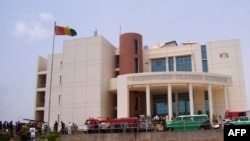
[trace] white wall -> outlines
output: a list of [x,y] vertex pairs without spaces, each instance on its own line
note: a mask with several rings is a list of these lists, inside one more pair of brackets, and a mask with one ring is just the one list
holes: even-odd
[[229,40],[213,42],[207,43],[207,48],[208,62],[209,72],[212,73],[216,73],[228,75],[232,76],[233,83],[233,87],[229,87],[229,109],[227,110],[243,110],[247,109],[246,96],[245,89],[245,85],[243,69],[242,55],[241,54],[240,40],[236,39],[234,40]]
[[[60,120],[66,123],[70,122],[74,122],[80,126],[82,126],[86,118],[91,117],[98,117],[103,115],[107,115],[111,112],[108,110],[104,111],[105,107],[110,108],[111,106],[107,89],[107,81],[113,77],[115,52],[115,47],[111,44],[105,39],[102,36],[83,38],[72,40],[64,41],[63,52],[61,55],[57,55],[54,60],[55,67],[53,73],[53,80],[51,100],[51,125],[56,121],[59,114]],[[46,105],[45,109],[48,109],[48,90],[46,92]],[[47,77],[47,85],[50,77],[50,71],[48,71]],[[45,115],[45,119],[48,115],[48,110],[46,110]],[[48,70],[50,69],[49,64],[48,62]],[[60,80],[60,73],[61,75],[61,83]],[[60,104],[59,101],[59,96],[60,98]],[[49,58],[49,63],[51,60]],[[62,60],[62,64],[60,64]]]

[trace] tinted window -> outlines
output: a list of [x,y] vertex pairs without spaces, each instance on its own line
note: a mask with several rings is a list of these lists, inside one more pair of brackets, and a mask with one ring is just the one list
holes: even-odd
[[152,67],[151,65],[152,69],[152,72],[159,72],[166,71],[166,58],[163,58],[159,59],[152,59],[151,61]]
[[176,57],[176,70],[179,71],[188,71],[188,72],[192,71],[192,63],[191,56],[182,56],[180,57]]
[[175,121],[181,121],[182,120],[181,117],[178,117],[173,120]]
[[192,121],[192,117],[183,117],[183,120],[186,121]]
[[195,115],[194,120],[199,121],[203,120],[207,120],[207,117],[205,116],[196,116]]
[[169,57],[171,58],[168,58],[168,63],[169,71],[174,71],[174,64],[173,57]]

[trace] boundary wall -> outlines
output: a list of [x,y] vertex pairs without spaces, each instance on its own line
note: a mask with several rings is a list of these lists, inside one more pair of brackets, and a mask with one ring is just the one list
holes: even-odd
[[209,130],[191,131],[183,131],[163,132],[144,132],[124,133],[104,133],[98,134],[100,133],[92,134],[80,134],[64,135],[60,135],[60,141],[224,141],[224,135],[223,130],[217,129],[213,130]]

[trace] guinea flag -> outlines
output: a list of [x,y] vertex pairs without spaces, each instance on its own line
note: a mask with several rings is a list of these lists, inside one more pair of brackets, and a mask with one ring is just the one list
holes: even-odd
[[74,29],[70,28],[67,26],[64,27],[60,26],[55,26],[55,35],[63,35],[76,36],[77,34],[77,33]]

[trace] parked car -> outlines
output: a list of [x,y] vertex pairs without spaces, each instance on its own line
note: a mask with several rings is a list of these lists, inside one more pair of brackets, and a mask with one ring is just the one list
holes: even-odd
[[229,123],[229,125],[250,125],[250,121],[248,117],[244,116],[245,117],[240,117],[232,119]]
[[175,118],[171,121],[167,122],[166,125],[167,130],[171,131],[176,130],[194,130],[205,129],[209,129],[211,128],[211,124],[209,119],[207,115],[205,114],[202,114],[198,115],[185,115],[179,116]]

